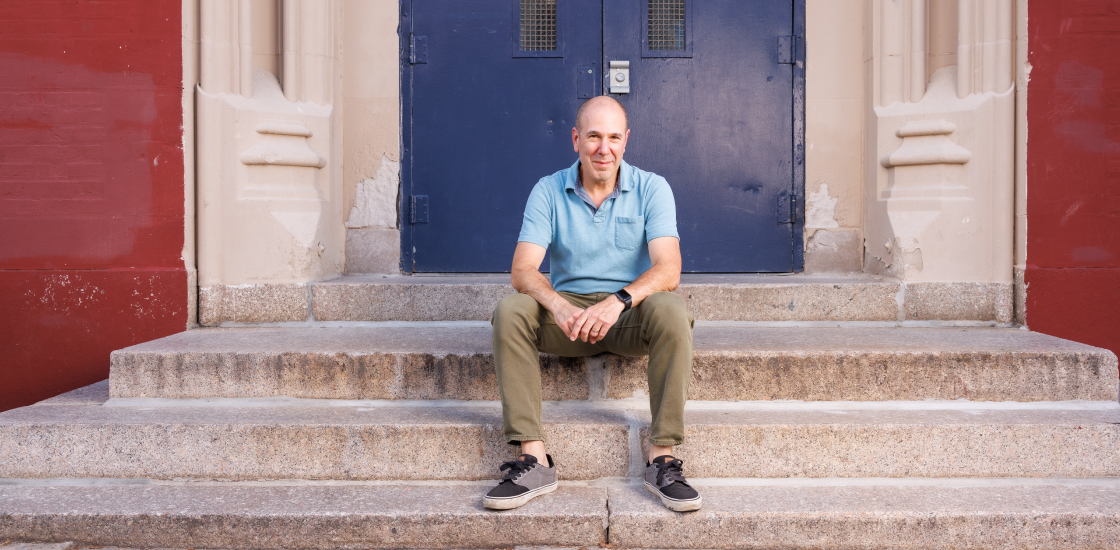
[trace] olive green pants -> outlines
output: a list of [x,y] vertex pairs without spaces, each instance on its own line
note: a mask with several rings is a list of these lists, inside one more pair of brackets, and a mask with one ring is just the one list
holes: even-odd
[[[601,341],[593,344],[579,340],[571,341],[556,323],[553,314],[526,294],[508,295],[499,302],[491,319],[497,379],[503,407],[504,435],[510,444],[522,441],[545,440],[541,422],[541,378],[538,351],[565,357],[585,357],[607,352],[625,356],[649,356],[647,372],[652,418],[650,444],[667,446],[682,444],[684,437],[684,412],[692,366],[692,329],[694,320],[680,297],[669,292],[657,292],[637,306],[623,313]],[[586,308],[607,298],[609,293],[581,295],[561,292],[562,296],[577,307]]]

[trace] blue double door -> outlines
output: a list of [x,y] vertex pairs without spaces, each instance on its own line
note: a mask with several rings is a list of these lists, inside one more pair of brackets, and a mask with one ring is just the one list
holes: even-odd
[[571,165],[577,158],[570,143],[575,111],[588,97],[610,95],[626,105],[632,132],[624,158],[633,165],[666,177],[676,198],[684,272],[788,272],[801,270],[803,163],[803,0],[402,0],[401,23],[403,136],[402,189],[402,268],[407,272],[509,272],[527,196],[539,178]]

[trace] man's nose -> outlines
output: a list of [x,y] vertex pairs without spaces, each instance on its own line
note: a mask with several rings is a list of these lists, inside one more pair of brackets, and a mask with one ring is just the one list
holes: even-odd
[[608,140],[601,140],[599,146],[596,153],[602,156],[609,155],[611,152]]

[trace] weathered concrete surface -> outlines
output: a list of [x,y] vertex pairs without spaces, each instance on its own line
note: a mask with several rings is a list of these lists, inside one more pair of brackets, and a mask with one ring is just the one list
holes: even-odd
[[488,548],[511,547],[516,544],[596,547],[607,538],[606,489],[564,487],[512,511],[494,512],[481,507],[481,496],[487,487],[467,486],[443,487],[392,486],[361,487],[315,486],[263,487],[157,486],[127,487],[0,487],[0,539],[46,542],[73,541],[83,545],[179,548],[279,549],[384,548]]
[[[348,228],[346,235],[346,253],[345,268],[348,273],[400,274],[400,233],[398,229],[372,228]],[[394,192],[397,187],[394,183]]]
[[386,277],[365,275],[345,277],[313,284],[314,318],[320,321],[430,321],[489,320],[496,304],[503,296],[514,293],[508,276],[450,276],[446,277],[404,276]]
[[[1082,410],[908,410],[762,411],[686,411],[686,443],[678,447],[675,455],[685,460],[685,474],[694,477],[991,477],[1120,476],[1120,408],[1102,411]],[[648,449],[648,427],[640,431],[643,449]]]
[[[101,477],[171,479],[179,478],[236,480],[287,479],[385,480],[406,479],[498,479],[500,462],[516,457],[518,447],[504,442],[499,405],[473,407],[162,407],[154,408],[112,407],[32,406],[0,413],[0,478]],[[567,479],[588,479],[625,475],[629,465],[629,430],[623,411],[550,411],[544,418],[549,451],[562,466],[560,475]]]
[[[191,331],[114,352],[111,358],[111,384],[113,397],[166,397],[171,398],[284,396],[306,398],[369,399],[432,399],[497,400],[498,396],[489,328],[333,328],[298,329],[276,328],[211,329]],[[544,400],[587,399],[588,391],[584,360],[542,356],[542,393]]]
[[905,319],[910,320],[992,320],[1008,324],[1013,320],[1014,306],[1014,286],[1012,282],[1000,283],[980,283],[958,282],[947,283],[925,282],[905,284],[904,299]]
[[[858,277],[726,275],[684,274],[678,293],[698,320],[801,321],[896,321],[898,316],[897,294],[900,286],[895,282]],[[465,276],[385,276],[355,275],[313,284],[314,318],[320,321],[412,321],[489,320],[496,304],[503,297],[514,292],[507,275]]]
[[223,322],[240,322],[245,323],[302,321],[309,318],[309,290],[306,284],[261,284],[259,285],[218,285],[201,287],[199,291],[199,324],[205,326],[216,326]]
[[[905,288],[896,281],[879,277],[818,274],[778,275],[724,274],[685,274],[677,291],[697,320],[754,321],[882,321],[915,320],[1011,322],[1013,311],[1012,283],[906,283]],[[211,327],[226,322],[250,323],[300,321],[310,318],[320,321],[488,321],[496,304],[503,297],[514,292],[507,275],[424,276],[354,274],[327,281],[304,284],[243,285],[203,287],[200,293],[200,324]],[[364,257],[355,260],[363,265],[390,264]],[[363,230],[351,230],[347,239]]]
[[0,548],[4,550],[70,550],[76,548],[73,542],[68,541],[59,543],[18,543],[0,544]]
[[108,379],[41,401],[35,405],[100,405],[107,401],[110,397],[110,393],[109,380]]
[[[986,328],[760,328],[700,326],[694,332],[695,357],[689,397],[701,400],[886,400],[933,399],[1010,400],[1117,400],[1117,361],[1112,352],[1028,331]],[[397,328],[335,327],[331,328],[244,328],[189,331],[114,352],[111,359],[111,388],[113,397],[159,397],[174,398],[283,396],[314,398],[376,399],[498,399],[488,327]],[[593,380],[600,394],[591,395],[586,360],[542,356],[542,391],[545,400],[586,399],[590,397],[624,398],[648,393],[644,358],[606,357],[609,378]]]
[[625,548],[900,549],[958,548],[1025,549],[1120,549],[1120,493],[1113,487],[1064,486],[968,487],[706,487],[702,489],[703,509],[683,514],[670,511],[642,487],[610,488],[610,544]]
[[858,278],[807,276],[771,277],[755,275],[694,275],[682,277],[682,284],[675,292],[685,298],[688,308],[697,320],[762,321],[896,321],[898,316],[897,294],[899,286],[896,282]]
[[[810,401],[959,399],[1005,401],[1070,400],[1118,400],[1117,358],[1108,351],[1036,333],[1012,329],[972,328],[737,328],[704,327],[694,330],[694,365],[688,398],[702,400],[803,400]],[[606,396],[619,399],[647,393],[646,358],[607,357],[606,363],[611,372]]]
[[[467,407],[442,406],[234,407],[32,406],[0,414],[0,478],[107,477],[127,478],[252,480],[261,479],[418,480],[497,478],[499,462],[515,457],[517,448],[504,442],[497,403]],[[1120,407],[1106,410],[842,410],[753,410],[748,406],[686,411],[686,443],[676,451],[686,462],[686,474],[697,477],[980,477],[1120,476]],[[596,405],[562,406],[546,404],[544,418],[550,453],[555,457],[562,479],[589,479],[626,475],[635,451],[630,442],[646,441],[649,414]]]

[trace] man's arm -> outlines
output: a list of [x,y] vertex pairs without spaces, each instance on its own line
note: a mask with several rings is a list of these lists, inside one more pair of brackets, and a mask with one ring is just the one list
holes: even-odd
[[[651,267],[630,284],[623,287],[631,296],[632,306],[637,306],[646,298],[656,292],[675,290],[679,285],[682,262],[679,241],[676,237],[667,236],[653,239],[648,244],[651,261]],[[587,309],[575,320],[570,332],[565,328],[565,332],[574,341],[577,337],[584,341],[595,343],[603,338],[611,326],[615,323],[625,307],[623,302],[613,295]]]
[[522,241],[517,243],[511,269],[511,282],[514,289],[521,293],[529,295],[553,314],[558,326],[574,341],[571,331],[571,326],[584,311],[570,303],[554,290],[549,281],[539,270],[548,249],[534,243]]
[[[652,266],[633,282],[623,288],[632,296],[632,306],[636,306],[653,293],[663,291],[673,291],[679,287],[682,264],[679,241],[676,237],[660,237],[649,241],[648,245]],[[621,301],[614,298],[620,305]]]

